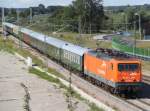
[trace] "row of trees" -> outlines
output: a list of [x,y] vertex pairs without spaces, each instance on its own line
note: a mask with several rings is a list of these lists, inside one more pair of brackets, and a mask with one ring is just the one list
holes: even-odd
[[56,13],[49,17],[48,22],[57,24],[58,25],[62,25],[62,24],[70,26],[70,27],[67,28],[70,29],[75,28],[72,30],[78,31],[79,29],[82,33],[86,33],[99,32],[104,29],[105,30],[127,30],[125,29],[133,30],[134,28],[134,23],[136,23],[136,27],[138,30],[139,24],[139,16],[136,16],[135,13],[137,13],[140,15],[141,19],[141,23],[142,29],[145,29],[145,24],[148,24],[150,21],[150,13],[149,15],[150,8],[147,7],[150,5],[136,6],[131,6],[107,7],[103,7],[102,2],[102,0],[75,0],[77,1],[73,1],[71,5],[68,6],[56,11]]
[[[32,16],[41,14],[45,14],[49,15],[49,16],[46,22],[51,26],[55,25],[55,26],[61,26],[63,30],[68,31],[72,31],[84,33],[95,33],[99,32],[103,29],[108,30],[114,30],[123,29],[127,28],[131,30],[133,29],[134,25],[133,23],[136,22],[136,26],[138,29],[138,16],[135,16],[135,12],[142,16],[141,17],[141,21],[142,27],[144,30],[146,24],[148,24],[150,20],[150,16],[149,12],[150,8],[147,7],[150,5],[138,6],[129,6],[109,7],[103,7],[102,2],[102,0],[74,0],[71,5],[63,7],[64,6],[50,6],[46,7],[42,4],[41,4],[37,7],[31,7],[32,9]],[[5,9],[5,15],[7,15],[9,19],[13,18],[15,22],[17,15],[16,9],[10,9]],[[19,17],[29,19],[30,13],[30,9],[28,8],[24,8],[26,9],[17,9],[20,12]],[[57,29],[59,30],[61,28],[60,27]]]
[[[32,16],[42,14],[48,14],[52,13],[58,9],[64,8],[61,6],[49,6],[46,8],[43,4],[39,4],[39,6],[37,7],[23,8],[5,8],[5,14],[6,18],[10,19],[11,20],[16,21],[17,17],[17,10],[19,13],[19,17],[22,18],[28,18],[29,20],[30,13],[30,9],[32,9]],[[2,8],[0,8],[0,16],[2,16],[2,11],[1,13]]]
[[[136,27],[137,30],[139,27],[139,15],[140,17],[141,27],[144,31],[146,29],[146,25],[150,23],[150,15],[149,10],[146,9],[142,7],[140,8],[136,8],[133,6],[129,6],[126,8],[122,11],[122,10],[115,12],[111,12],[111,16],[109,16],[109,27],[114,30],[117,29],[121,29],[121,27],[124,31],[126,27],[127,28],[130,30],[131,30],[135,29],[133,28]],[[112,26],[110,25],[113,24]],[[134,25],[135,22],[135,26]]]
[[76,31],[80,31],[79,30],[83,33],[94,32],[99,32],[103,25],[103,20],[107,17],[105,17],[103,8],[102,4],[102,0],[75,0],[77,1],[73,1],[71,5],[68,6],[63,8],[63,9],[57,11],[56,13],[49,17],[49,22],[58,23],[62,25],[63,24],[69,27],[68,28],[68,29],[73,28],[75,32]]

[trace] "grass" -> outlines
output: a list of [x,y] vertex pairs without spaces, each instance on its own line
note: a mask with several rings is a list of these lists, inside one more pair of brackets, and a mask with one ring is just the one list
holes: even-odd
[[150,62],[148,61],[142,61],[142,69],[145,70],[150,70]]
[[43,68],[46,67],[42,60],[40,59],[39,58],[28,51],[23,49],[18,49],[15,51],[24,57],[27,58],[28,56],[32,58],[34,64],[39,66]]
[[53,83],[60,84],[60,83],[59,79],[54,78],[48,75],[44,72],[42,72],[34,68],[30,68],[29,71],[29,73],[34,74],[40,77],[41,78]]
[[61,78],[65,78],[63,75],[54,69],[49,67],[48,70],[48,72],[50,72],[54,75]]
[[90,110],[88,111],[104,111],[104,110],[98,107],[93,103],[90,103],[89,106],[90,106]]
[[0,38],[0,51],[6,51],[10,53],[14,54],[14,52],[15,48],[13,44],[15,43],[11,40],[9,38],[7,41],[2,38],[1,36]]
[[150,48],[150,42],[140,42],[142,43],[137,43],[137,47],[140,48]]

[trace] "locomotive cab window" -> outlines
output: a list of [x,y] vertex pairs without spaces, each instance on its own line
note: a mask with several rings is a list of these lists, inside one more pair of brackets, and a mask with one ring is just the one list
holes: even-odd
[[118,66],[118,70],[121,71],[125,70],[124,69],[124,65],[123,64],[119,64]]
[[131,71],[135,71],[139,69],[139,65],[137,64],[132,64],[131,66],[130,64],[130,69]]
[[121,71],[138,71],[139,69],[139,65],[137,64],[119,64],[118,66],[118,70]]

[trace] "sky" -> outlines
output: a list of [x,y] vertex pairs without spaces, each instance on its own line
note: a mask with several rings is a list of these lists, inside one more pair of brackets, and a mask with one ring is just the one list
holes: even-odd
[[[71,4],[72,0],[0,0],[0,7],[4,7],[15,8],[26,8],[32,6],[37,6],[41,3],[45,5],[45,6],[56,5],[67,5]],[[150,4],[150,0],[103,0],[104,7],[105,6],[112,6],[127,5],[139,5],[146,4]]]

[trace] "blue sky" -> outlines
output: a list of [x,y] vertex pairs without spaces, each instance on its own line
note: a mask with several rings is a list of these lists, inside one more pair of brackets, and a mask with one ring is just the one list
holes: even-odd
[[[41,3],[44,4],[45,6],[54,5],[67,5],[71,3],[73,1],[71,0],[0,0],[0,7],[11,7],[15,8],[22,7],[39,6],[37,5]],[[137,5],[146,4],[150,4],[150,0],[103,0],[103,4],[106,6],[110,6],[114,5],[112,6],[125,5],[129,5],[127,4],[132,5]]]

